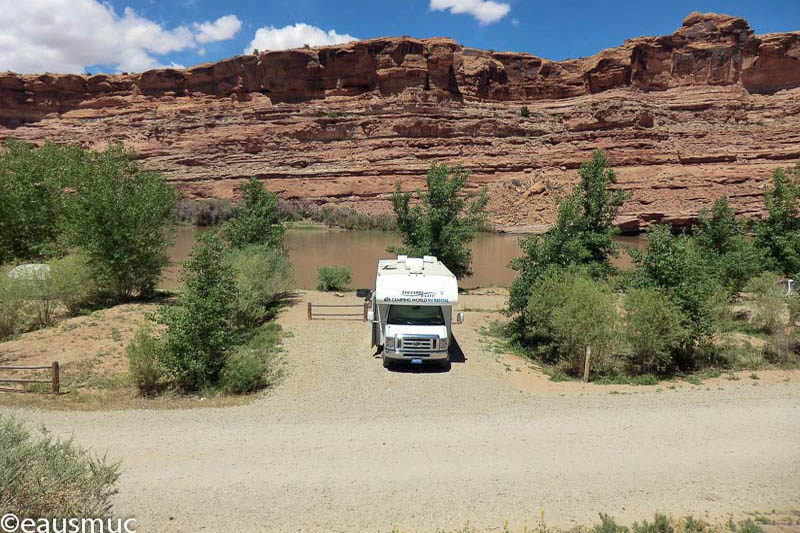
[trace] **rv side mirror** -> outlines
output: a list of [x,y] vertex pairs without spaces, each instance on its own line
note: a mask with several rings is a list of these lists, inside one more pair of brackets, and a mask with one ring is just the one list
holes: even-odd
[[359,298],[369,299],[371,295],[371,289],[361,288],[356,290],[356,296]]
[[370,322],[374,322],[374,311],[371,309],[367,311],[367,321]]
[[462,324],[464,321],[464,313],[462,312],[457,312],[456,317],[456,323],[458,324]]

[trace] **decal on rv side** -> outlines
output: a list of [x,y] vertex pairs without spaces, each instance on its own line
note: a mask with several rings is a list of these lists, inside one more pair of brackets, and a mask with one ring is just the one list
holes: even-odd
[[388,297],[382,300],[386,303],[424,303],[445,304],[450,302],[447,298],[438,298],[406,297]]

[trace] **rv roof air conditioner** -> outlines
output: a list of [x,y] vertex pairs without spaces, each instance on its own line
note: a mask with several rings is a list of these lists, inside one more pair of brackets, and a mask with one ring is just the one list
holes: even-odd
[[422,258],[410,258],[406,260],[406,268],[412,272],[410,273],[422,273],[424,268],[424,263]]

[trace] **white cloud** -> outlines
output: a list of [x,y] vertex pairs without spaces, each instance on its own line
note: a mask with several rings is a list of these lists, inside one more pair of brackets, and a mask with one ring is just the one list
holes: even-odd
[[196,40],[201,43],[206,43],[230,39],[238,32],[242,24],[236,15],[228,15],[219,18],[213,22],[206,22],[201,24],[195,23],[193,26],[197,32],[196,36]]
[[448,11],[453,14],[469,14],[476,18],[483,25],[490,24],[498,21],[507,15],[510,10],[510,4],[491,0],[430,0],[430,10]]
[[4,14],[0,21],[0,69],[26,73],[50,72],[69,73],[82,73],[87,66],[98,64],[111,66],[121,71],[139,72],[149,69],[170,66],[176,68],[181,66],[168,60],[165,66],[156,56],[182,51],[199,49],[199,44],[231,38],[242,24],[235,16],[229,15],[212,21],[169,28],[139,15],[132,8],[126,8],[120,17],[110,4],[95,0],[0,0],[0,11]]
[[280,28],[272,26],[267,26],[257,29],[254,38],[244,52],[246,54],[252,53],[253,49],[264,50],[280,50],[301,47],[305,45],[318,46],[337,44],[357,40],[354,36],[347,34],[340,34],[333,30],[326,31],[320,28],[303,23],[298,23]]

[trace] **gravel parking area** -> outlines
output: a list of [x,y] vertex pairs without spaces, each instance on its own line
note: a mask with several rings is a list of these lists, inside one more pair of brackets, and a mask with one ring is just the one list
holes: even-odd
[[22,417],[123,461],[124,471],[116,504],[117,513],[136,517],[142,531],[365,531],[454,529],[469,521],[480,528],[501,528],[506,519],[514,530],[537,524],[542,510],[549,525],[568,526],[593,522],[602,511],[626,522],[648,518],[657,510],[721,520],[751,512],[800,510],[800,375],[796,372],[761,372],[759,381],[714,379],[697,386],[684,383],[639,387],[553,383],[516,356],[494,352],[477,330],[497,317],[506,297],[500,290],[462,296],[461,306],[468,309],[466,324],[454,326],[454,334],[465,356],[447,372],[423,368],[385,370],[369,345],[369,325],[360,321],[307,321],[305,302],[356,303],[355,297],[304,291],[279,319],[287,332],[284,377],[279,385],[248,405],[227,408],[96,412],[56,412],[17,410]]

